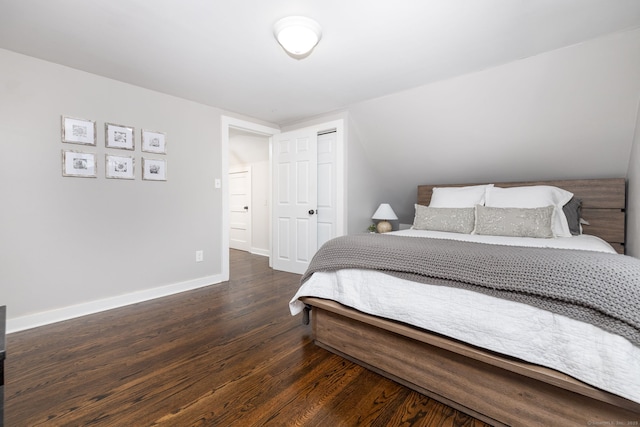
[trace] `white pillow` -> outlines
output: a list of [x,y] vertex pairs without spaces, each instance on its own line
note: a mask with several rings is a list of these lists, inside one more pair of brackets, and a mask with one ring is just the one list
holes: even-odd
[[429,207],[450,208],[474,208],[477,204],[484,205],[485,203],[485,193],[488,188],[493,187],[493,184],[489,184],[485,185],[480,185],[460,187],[434,187],[432,190],[432,195]]
[[530,208],[537,208],[552,205],[555,207],[552,229],[555,237],[571,237],[567,219],[562,208],[573,197],[573,193],[553,186],[539,185],[541,186],[527,186],[507,188],[493,187],[487,189],[485,205],[491,207]]

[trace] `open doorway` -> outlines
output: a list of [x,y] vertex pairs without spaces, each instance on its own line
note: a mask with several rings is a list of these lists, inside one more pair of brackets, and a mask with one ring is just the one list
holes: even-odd
[[230,248],[244,251],[259,255],[269,256],[270,248],[269,229],[271,189],[269,187],[269,167],[270,163],[269,142],[269,137],[240,129],[231,128],[229,132],[229,198],[230,206],[229,242]]
[[[230,248],[229,244],[230,236],[230,182],[229,177],[231,156],[230,147],[230,140],[234,134],[241,133],[261,137],[268,143],[269,151],[269,158],[266,164],[270,165],[271,161],[271,148],[272,144],[271,137],[276,134],[281,133],[278,129],[248,121],[227,116],[222,116],[221,121],[221,151],[222,181],[221,185],[222,193],[222,230],[221,249],[222,259],[221,272],[223,281],[229,280],[229,252]],[[271,227],[267,225],[267,248],[270,248],[271,242]],[[268,178],[266,182],[267,189],[271,189],[271,171],[269,166],[268,171]],[[268,206],[266,210],[268,219],[266,223],[270,224],[271,220],[271,213]],[[269,256],[269,265],[271,265],[271,258],[270,254],[262,254]]]

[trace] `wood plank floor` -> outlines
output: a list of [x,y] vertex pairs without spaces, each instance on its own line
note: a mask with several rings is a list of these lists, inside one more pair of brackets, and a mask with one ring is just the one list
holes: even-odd
[[287,303],[297,288],[300,276],[270,270],[266,258],[231,250],[231,281],[188,292],[9,335],[7,339],[5,426],[359,426],[487,426],[482,423],[315,346],[311,340],[310,327],[302,325],[300,316],[290,317]]

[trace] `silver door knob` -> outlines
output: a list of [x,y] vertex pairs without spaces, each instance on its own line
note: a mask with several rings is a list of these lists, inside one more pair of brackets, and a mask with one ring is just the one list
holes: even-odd
[[315,214],[315,210],[311,209],[308,213],[311,215]]

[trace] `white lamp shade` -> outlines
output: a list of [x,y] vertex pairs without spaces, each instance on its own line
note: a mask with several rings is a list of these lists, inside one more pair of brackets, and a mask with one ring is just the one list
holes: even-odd
[[282,47],[291,54],[295,56],[303,56],[311,51],[317,44],[321,37],[321,27],[317,22],[309,18],[300,16],[289,16],[281,19],[274,24],[274,34],[277,40]]
[[373,213],[372,219],[377,220],[396,220],[398,219],[395,213],[389,204],[383,203],[378,208],[374,214]]

